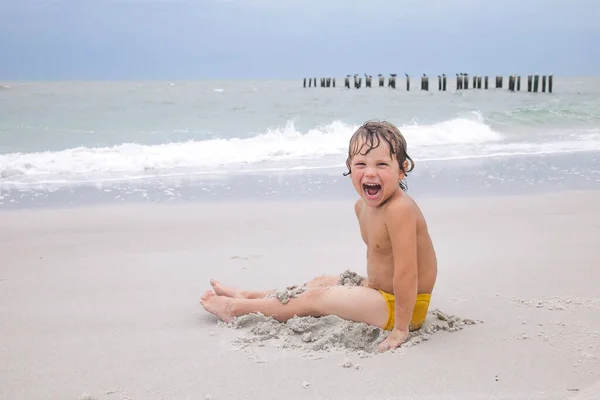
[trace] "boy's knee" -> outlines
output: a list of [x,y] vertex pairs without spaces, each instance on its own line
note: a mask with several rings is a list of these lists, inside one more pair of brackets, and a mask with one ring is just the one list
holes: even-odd
[[307,286],[318,287],[320,287],[333,286],[337,284],[339,279],[337,276],[327,275],[322,275],[315,278],[308,283]]
[[302,293],[301,296],[304,300],[306,306],[311,314],[318,313],[322,299],[324,294],[327,289],[325,288],[316,288],[312,289],[309,289]]

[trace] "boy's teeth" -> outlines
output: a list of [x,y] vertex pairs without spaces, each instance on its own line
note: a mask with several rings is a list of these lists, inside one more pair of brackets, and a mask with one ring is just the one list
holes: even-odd
[[382,187],[378,184],[374,183],[364,183],[363,186],[365,193],[370,196],[374,196],[378,194],[381,188]]

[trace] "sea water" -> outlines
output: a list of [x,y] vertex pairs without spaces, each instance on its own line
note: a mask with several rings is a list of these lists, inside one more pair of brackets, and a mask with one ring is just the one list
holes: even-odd
[[301,81],[4,82],[0,82],[0,208],[89,203],[93,202],[279,199],[334,199],[355,197],[348,177],[344,177],[349,137],[366,120],[387,120],[397,125],[406,138],[416,168],[408,176],[409,192],[418,195],[456,195],[505,194],[555,190],[600,188],[600,78],[566,78],[555,76],[553,93],[509,92],[506,88],[457,90],[453,79],[448,80],[448,92],[439,92],[434,79],[427,93],[414,85],[408,93],[401,80],[396,89],[381,87],[346,89],[340,77],[335,88],[303,88]]

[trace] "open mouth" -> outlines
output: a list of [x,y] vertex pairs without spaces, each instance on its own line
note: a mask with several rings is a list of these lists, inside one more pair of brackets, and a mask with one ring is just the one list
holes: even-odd
[[363,185],[363,189],[365,193],[368,197],[375,197],[380,193],[381,189],[381,185],[374,183],[364,183]]

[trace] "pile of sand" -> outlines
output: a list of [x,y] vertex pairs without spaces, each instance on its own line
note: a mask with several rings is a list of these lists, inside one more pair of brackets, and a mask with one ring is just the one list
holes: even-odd
[[[268,343],[279,349],[299,349],[308,357],[318,357],[324,353],[333,351],[367,357],[378,352],[377,345],[387,337],[388,332],[375,326],[348,321],[333,315],[321,317],[294,317],[284,323],[279,322],[272,318],[259,313],[255,313],[234,318],[230,323],[219,322],[219,325],[244,331],[234,340],[234,344],[237,348],[244,349],[254,346],[261,347]],[[400,347],[411,347],[426,340],[435,333],[443,331],[454,332],[462,329],[467,325],[476,324],[474,320],[450,316],[439,310],[435,309],[430,311],[427,320],[421,329],[410,333],[409,339]]]
[[274,292],[267,295],[266,297],[269,298],[276,297],[284,304],[288,303],[291,298],[297,297],[307,290],[307,286],[297,286],[289,286],[283,289],[280,289]]

